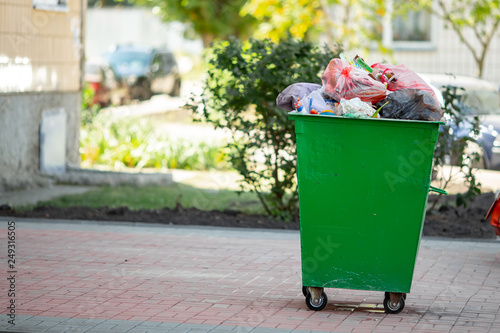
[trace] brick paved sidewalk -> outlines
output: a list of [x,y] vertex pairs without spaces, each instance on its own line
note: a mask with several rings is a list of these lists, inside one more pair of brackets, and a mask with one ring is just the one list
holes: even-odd
[[327,307],[318,313],[308,310],[301,292],[300,249],[299,232],[213,228],[134,225],[130,224],[65,223],[23,220],[16,222],[16,234],[15,327],[8,323],[8,309],[7,224],[5,219],[0,219],[0,300],[0,331],[15,332],[317,332],[500,332],[500,242],[480,242],[422,239],[411,292],[408,296],[405,309],[398,315],[386,315],[383,311],[381,292],[326,289],[329,300]]

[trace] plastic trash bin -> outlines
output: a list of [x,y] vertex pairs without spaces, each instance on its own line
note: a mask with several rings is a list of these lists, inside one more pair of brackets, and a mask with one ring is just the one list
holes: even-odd
[[384,306],[387,313],[398,313],[403,309],[406,295],[410,290],[425,214],[427,198],[430,187],[433,154],[437,140],[440,122],[384,119],[363,119],[295,114],[291,113],[288,118],[294,120],[297,142],[297,170],[299,193],[301,251],[303,284],[303,291],[308,307],[313,310],[322,310],[328,301],[323,288],[338,288],[381,291],[385,291]]

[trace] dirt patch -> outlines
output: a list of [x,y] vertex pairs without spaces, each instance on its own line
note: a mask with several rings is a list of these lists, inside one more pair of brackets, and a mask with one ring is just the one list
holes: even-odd
[[[94,220],[101,221],[124,221],[154,223],[178,225],[192,225],[278,229],[299,229],[299,222],[282,222],[273,220],[266,216],[256,215],[247,215],[237,211],[205,211],[179,206],[174,209],[167,208],[154,210],[131,210],[126,207],[111,208],[107,207],[99,208],[78,207],[62,208],[47,206],[39,206],[29,211],[16,211],[4,204],[0,209],[0,216],[64,219]],[[494,198],[494,193],[485,193],[478,196],[465,207],[454,208],[455,195],[450,195],[441,199],[442,204],[436,212],[426,214],[423,235],[439,237],[456,238],[494,239],[495,234],[489,222],[483,219]],[[433,201],[436,195],[429,195],[429,201]]]
[[[465,207],[455,207],[454,203],[457,195],[449,195],[440,199],[442,204],[436,212],[426,214],[425,222],[423,232],[423,236],[433,236],[453,238],[470,238],[493,239],[496,237],[490,222],[484,219],[487,212],[494,200],[495,194],[490,192],[482,194],[476,197]],[[429,202],[435,198],[435,195],[429,195]]]

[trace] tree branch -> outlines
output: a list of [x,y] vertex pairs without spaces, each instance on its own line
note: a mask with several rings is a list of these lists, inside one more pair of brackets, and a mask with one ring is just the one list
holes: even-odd
[[459,38],[464,45],[469,49],[472,54],[475,61],[479,68],[480,62],[480,58],[476,52],[476,50],[471,43],[467,40],[463,34],[461,27],[452,18],[450,13],[446,7],[443,0],[438,0],[439,7],[442,9],[443,13],[444,14],[440,15],[439,14],[435,12],[437,15],[442,17],[442,19],[450,23],[452,27],[453,30],[458,34]]

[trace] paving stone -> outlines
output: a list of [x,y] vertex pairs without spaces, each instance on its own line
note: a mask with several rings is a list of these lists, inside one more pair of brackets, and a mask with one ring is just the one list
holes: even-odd
[[171,329],[176,327],[182,324],[177,323],[165,322],[161,322],[163,323],[159,323],[158,328]]
[[112,329],[98,328],[94,327],[85,332],[86,333],[105,333],[116,332]]
[[90,332],[94,333],[94,331],[102,331],[113,332],[115,327],[117,327],[117,325],[115,324],[108,324],[104,323],[95,326],[89,329],[88,332]]
[[179,325],[174,328],[168,330],[167,332],[170,333],[187,333],[191,330],[190,329],[189,325],[185,326],[183,325]]
[[135,327],[130,329],[126,331],[123,332],[130,333],[147,333],[148,331],[148,329],[146,328],[139,328]]
[[220,325],[216,327],[217,328],[212,330],[215,332],[222,332],[220,333],[227,332],[234,332],[236,331],[238,327],[236,326]]
[[257,327],[250,331],[252,333],[289,333],[293,331],[291,330],[281,329],[271,328]]
[[164,329],[156,327],[157,328],[150,328],[146,331],[149,333],[162,333],[169,332]]
[[[322,312],[307,310],[301,291],[300,237],[297,231],[250,230],[121,224],[40,221],[18,223],[19,247],[23,259],[19,265],[19,287],[23,305],[19,310],[15,328],[8,326],[6,314],[0,313],[0,331],[42,332],[89,332],[94,333],[133,332],[238,332],[267,333],[323,331],[370,331],[377,332],[402,331],[426,332],[451,331],[500,331],[499,299],[500,293],[499,242],[422,239],[415,269],[411,291],[408,295],[405,309],[398,315],[385,315],[381,303],[383,292],[357,290],[325,289],[330,302]],[[0,237],[5,234],[4,225],[0,217]]]

